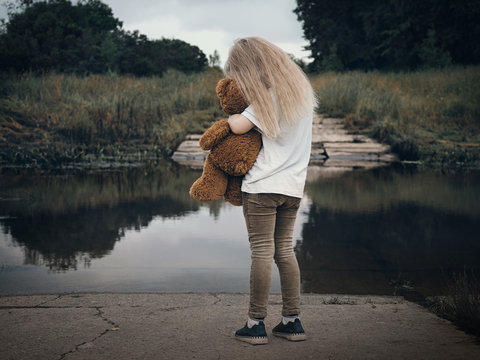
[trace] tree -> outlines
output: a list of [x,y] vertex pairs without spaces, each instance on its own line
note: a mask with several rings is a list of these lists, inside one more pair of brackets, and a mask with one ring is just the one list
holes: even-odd
[[471,0],[443,1],[437,0],[431,10],[431,18],[428,30],[434,29],[438,46],[449,53],[454,63],[466,65],[471,64],[480,64],[480,23],[480,2],[477,0]]
[[154,46],[156,46],[162,55],[166,67],[176,69],[185,72],[195,72],[204,70],[208,63],[205,54],[196,46],[191,45],[181,40],[175,39],[162,39],[154,41]]
[[419,64],[418,52],[417,50],[418,46],[425,36],[428,29],[430,6],[429,2],[438,0],[427,0],[423,1],[411,0],[401,0],[403,1],[389,0],[385,1],[375,0],[375,6],[368,11],[362,14],[363,20],[366,43],[372,54],[372,59],[376,68],[385,69],[402,70],[415,69]]
[[[334,0],[297,0],[297,6],[294,11],[302,25],[305,38],[310,42],[306,49],[311,51],[314,60],[312,68],[322,69],[331,55],[330,48],[334,43],[337,47],[337,57],[346,69],[378,69],[401,70],[416,69],[426,63],[426,56],[438,56],[430,51],[430,55],[426,51],[430,45],[442,52],[442,60],[437,65],[448,63],[445,56],[450,54],[452,63],[466,65],[480,63],[480,2],[476,0],[458,0],[453,2],[445,0]],[[432,43],[431,33],[435,36]]]
[[311,43],[305,48],[311,51],[314,61],[312,65],[315,68],[322,69],[322,61],[330,52],[330,48],[332,44],[336,44],[338,57],[347,69],[362,68],[366,68],[370,66],[369,59],[369,52],[366,46],[361,14],[365,9],[365,4],[359,1],[349,0],[324,0],[320,1],[304,0],[297,0],[297,6],[294,11],[297,15],[298,20],[303,22],[304,37]]
[[162,64],[159,64],[158,56],[155,56],[150,49],[151,43],[146,36],[141,34],[137,31],[131,32],[121,31],[118,35],[118,45],[120,52],[118,63],[119,72],[130,74],[137,76],[156,75],[161,75],[165,69]]
[[219,67],[220,65],[220,56],[217,50],[214,50],[214,53],[208,56],[208,65],[211,67]]
[[121,22],[114,17],[110,8],[98,0],[92,0],[80,1],[76,6],[66,0],[51,0],[42,2],[22,2],[25,6],[23,12],[12,13],[6,27],[6,31],[2,36],[2,51],[3,55],[0,64],[2,69],[10,68],[17,71],[34,70],[53,70],[73,72],[103,72],[105,68],[102,58],[102,46],[109,33],[120,28]]
[[171,68],[186,72],[201,71],[207,66],[207,59],[204,53],[197,47],[180,40],[173,39],[151,40],[137,31],[130,32],[122,30],[122,23],[114,17],[111,8],[99,0],[80,0],[75,5],[69,0],[48,0],[42,1],[22,0],[11,4],[9,8],[9,19],[0,30],[0,70],[27,71],[50,71],[84,73],[96,73],[115,72],[132,74],[137,76],[162,75],[166,69]]
[[170,68],[185,72],[194,72],[204,70],[207,65],[207,61],[203,52],[197,47],[189,44],[181,40],[173,39],[150,40],[145,36],[134,30],[134,32],[121,32],[120,37],[120,44],[121,54],[119,58],[119,69],[121,73],[127,73],[139,76],[154,75],[162,75],[164,71]]
[[428,31],[427,36],[422,43],[418,50],[419,57],[421,61],[421,66],[424,68],[439,68],[446,67],[452,65],[452,60],[449,52],[438,46],[437,41],[435,30],[432,29]]
[[330,46],[328,54],[323,57],[321,62],[321,66],[320,70],[327,71],[339,71],[343,70],[343,65],[341,60],[339,56],[338,57],[337,47],[335,43]]

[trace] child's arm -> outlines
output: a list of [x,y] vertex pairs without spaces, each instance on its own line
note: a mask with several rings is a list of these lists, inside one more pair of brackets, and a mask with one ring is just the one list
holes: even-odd
[[228,119],[228,122],[232,132],[239,135],[247,132],[252,129],[255,125],[246,117],[240,114],[233,114],[235,115],[231,115]]

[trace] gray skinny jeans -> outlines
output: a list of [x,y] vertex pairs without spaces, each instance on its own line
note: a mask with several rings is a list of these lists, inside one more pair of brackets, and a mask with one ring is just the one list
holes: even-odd
[[249,316],[253,318],[265,318],[267,314],[268,297],[271,285],[272,271],[272,259],[277,265],[280,276],[283,306],[281,314],[285,316],[299,314],[300,310],[300,273],[292,242],[294,224],[301,199],[280,194],[256,194],[242,193],[244,215],[246,222],[251,251],[250,294]]

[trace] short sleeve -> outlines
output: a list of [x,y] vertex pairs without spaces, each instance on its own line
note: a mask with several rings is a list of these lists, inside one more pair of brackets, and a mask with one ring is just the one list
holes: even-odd
[[261,127],[254,113],[252,105],[250,105],[240,114],[244,116],[254,124],[257,128],[261,130]]

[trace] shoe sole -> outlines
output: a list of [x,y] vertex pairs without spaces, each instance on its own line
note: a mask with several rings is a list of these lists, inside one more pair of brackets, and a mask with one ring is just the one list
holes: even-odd
[[246,342],[253,345],[260,345],[267,344],[268,342],[268,338],[266,337],[247,337],[237,336],[236,334],[235,338],[240,341]]
[[306,334],[302,333],[294,334],[285,333],[277,332],[272,332],[273,335],[279,337],[284,338],[290,341],[302,341],[306,340]]

